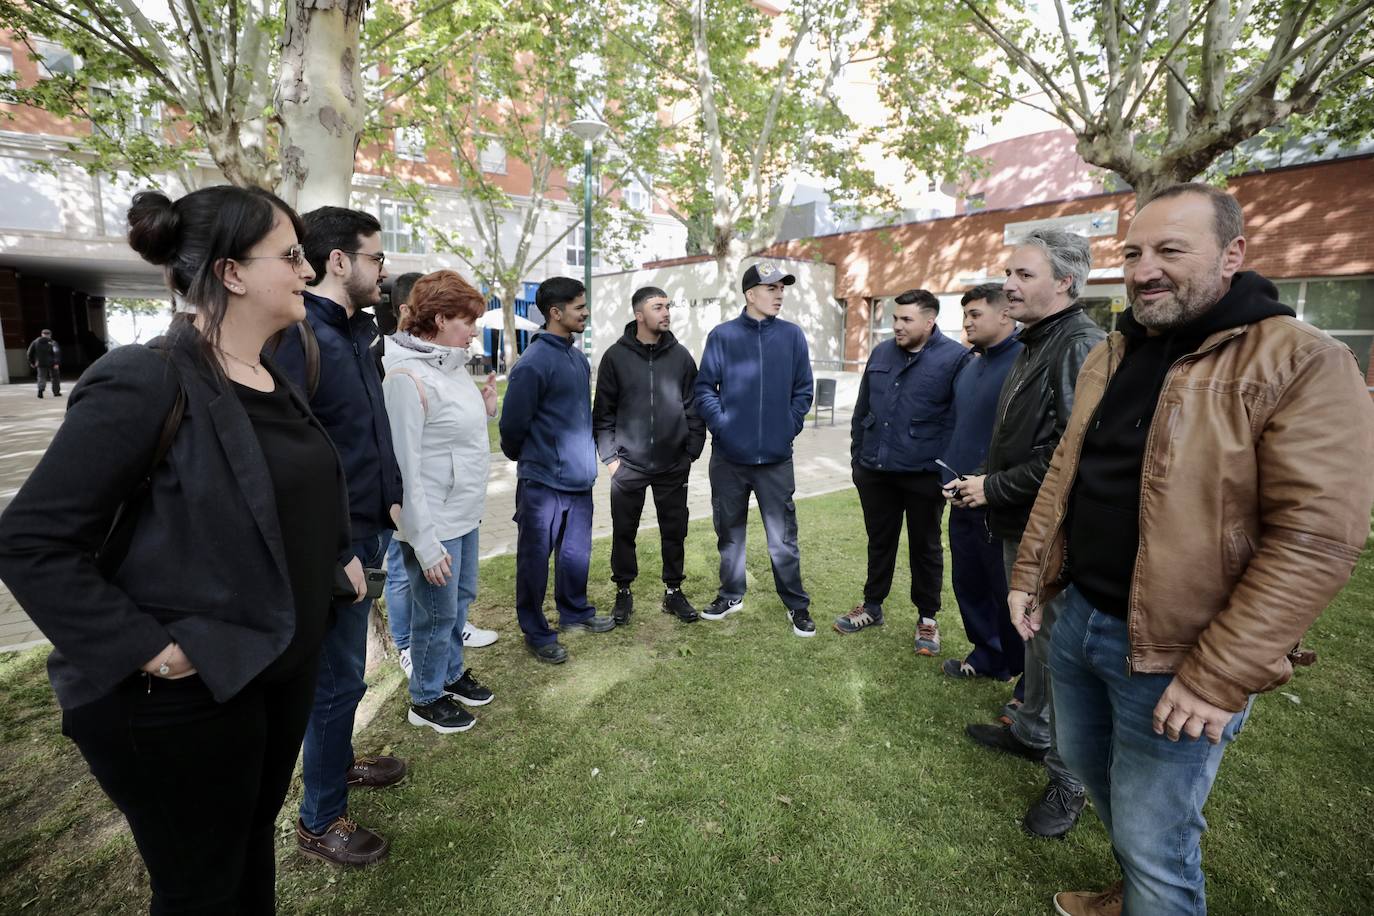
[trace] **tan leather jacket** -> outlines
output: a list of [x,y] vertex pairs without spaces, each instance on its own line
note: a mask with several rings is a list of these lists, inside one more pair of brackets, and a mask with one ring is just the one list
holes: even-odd
[[[1130,672],[1173,673],[1198,696],[1226,709],[1240,711],[1250,694],[1278,687],[1292,676],[1287,654],[1347,581],[1369,535],[1374,486],[1374,409],[1351,351],[1325,333],[1290,317],[1274,317],[1211,334],[1195,352],[1180,358],[1168,371],[1149,433],[1141,471],[1140,538],[1127,610],[1131,653],[1122,663]],[[1117,332],[1091,352],[1078,377],[1074,410],[1033,508],[1009,585],[1046,601],[1065,586],[1065,517],[1085,433],[1111,375],[1125,353],[1124,337]]]

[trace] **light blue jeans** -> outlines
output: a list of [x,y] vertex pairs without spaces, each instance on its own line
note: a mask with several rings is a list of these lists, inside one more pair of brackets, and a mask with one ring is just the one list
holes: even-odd
[[410,586],[402,555],[402,542],[392,538],[386,557],[386,566],[387,578],[384,591],[388,623],[395,644],[398,649],[407,649],[410,645],[411,612],[410,607]]
[[425,579],[423,569],[410,546],[402,543],[402,556],[410,588],[410,645],[412,670],[409,685],[412,702],[416,705],[426,705],[439,699],[443,694],[444,687],[458,680],[464,672],[462,635],[470,604],[476,595],[478,580],[478,528],[465,535],[441,543],[451,557],[452,574],[444,586],[434,586]]
[[1206,912],[1200,841],[1207,824],[1202,813],[1225,749],[1241,730],[1254,698],[1224,728],[1220,745],[1212,745],[1204,736],[1192,741],[1185,735],[1176,743],[1152,732],[1153,710],[1174,675],[1128,673],[1129,637],[1125,621],[1094,609],[1076,589],[1067,589],[1052,636],[1050,651],[1057,746],[1066,766],[1081,778],[1108,833],[1125,882],[1124,916],[1199,916]]

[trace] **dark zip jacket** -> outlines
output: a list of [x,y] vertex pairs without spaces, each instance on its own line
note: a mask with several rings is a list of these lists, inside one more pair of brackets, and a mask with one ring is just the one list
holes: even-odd
[[942,334],[936,326],[920,351],[910,355],[890,339],[875,347],[865,367],[851,424],[851,461],[867,469],[885,472],[936,472],[935,458],[943,458],[953,426],[953,382],[970,354],[964,346]]
[[582,492],[593,488],[598,472],[591,417],[590,364],[584,353],[568,338],[546,332],[536,334],[510,374],[499,423],[501,451],[517,464],[517,476],[563,492]]
[[[376,362],[370,347],[379,333],[371,315],[359,309],[350,319],[344,307],[306,290],[307,318],[317,338],[320,354],[320,381],[310,402],[311,409],[328,432],[343,461],[350,500],[351,535],[356,541],[395,528],[388,509],[402,501],[402,481],[393,446]],[[287,376],[303,391],[308,390],[303,346],[296,326],[289,327],[272,356]]]
[[713,446],[727,461],[747,465],[771,464],[791,459],[793,439],[801,432],[812,402],[813,380],[807,343],[800,326],[774,317],[757,321],[742,311],[738,317],[715,327],[709,334],[696,384],[696,407],[713,437]]
[[698,369],[690,353],[667,331],[656,345],[648,345],[636,338],[637,322],[629,322],[622,337],[608,348],[599,363],[592,419],[598,453],[603,464],[618,460],[643,473],[654,474],[683,469],[700,456],[704,447],[706,428],[695,408],[694,386]]
[[30,344],[27,351],[28,362],[32,365],[44,368],[51,368],[56,365],[60,365],[60,346],[52,338],[39,337]]
[[1139,521],[1141,474],[1144,452],[1160,393],[1169,370],[1181,358],[1194,352],[1210,334],[1277,316],[1295,317],[1294,311],[1277,300],[1277,289],[1260,275],[1249,271],[1235,274],[1230,291],[1209,310],[1191,323],[1159,335],[1149,336],[1130,310],[1123,314],[1119,326],[1126,343],[1125,355],[1109,381],[1084,437],[1069,509],[1068,534],[1068,575],[1093,607],[1124,619],[1128,607],[1131,579],[1139,546]]
[[[956,471],[966,476],[985,463],[997,414],[997,404],[1006,378],[1023,346],[1014,333],[1006,339],[985,350],[974,348],[975,355],[963,365],[954,384],[954,430],[942,460]],[[953,477],[946,471],[942,471],[942,481],[947,482]]]
[[999,397],[996,422],[988,452],[984,490],[988,505],[989,532],[1001,540],[1016,540],[1021,537],[1055,449],[1067,425],[1072,408],[1076,378],[1089,351],[1106,337],[1106,333],[1076,304],[1023,330],[1019,338],[1024,347],[1013,365]]

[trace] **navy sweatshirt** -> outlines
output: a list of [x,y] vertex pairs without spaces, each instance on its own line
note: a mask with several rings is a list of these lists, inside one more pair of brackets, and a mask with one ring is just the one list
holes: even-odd
[[[975,356],[965,363],[954,383],[954,429],[942,459],[962,475],[970,475],[985,463],[995,423],[997,406],[1003,385],[1017,356],[1024,347],[1015,332],[1005,340],[985,350],[974,349]],[[942,480],[947,483],[953,477],[942,469]]]
[[813,381],[806,338],[798,325],[774,317],[757,321],[742,311],[739,317],[719,325],[710,332],[695,385],[697,410],[713,437],[713,448],[732,463],[748,465],[772,464],[792,458],[792,441],[801,431],[812,402]]
[[591,420],[590,363],[583,352],[573,346],[572,339],[546,332],[537,333],[510,374],[499,423],[501,451],[510,459],[518,462],[517,476],[566,493],[591,490],[597,477],[598,465]]

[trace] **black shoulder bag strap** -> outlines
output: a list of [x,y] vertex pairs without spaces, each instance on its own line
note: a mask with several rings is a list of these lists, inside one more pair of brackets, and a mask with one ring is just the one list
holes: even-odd
[[165,417],[153,459],[144,477],[119,506],[103,543],[96,551],[95,560],[99,569],[108,577],[114,574],[125,559],[132,540],[133,521],[150,488],[153,474],[166,457],[176,436],[185,412],[187,397],[178,370],[169,356],[163,353],[169,370],[176,379],[177,393],[173,406]]

